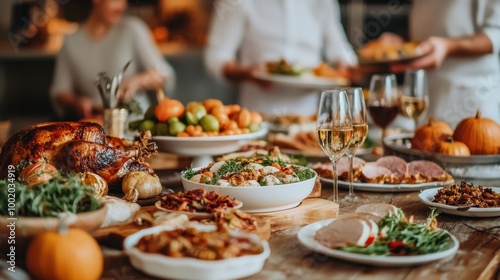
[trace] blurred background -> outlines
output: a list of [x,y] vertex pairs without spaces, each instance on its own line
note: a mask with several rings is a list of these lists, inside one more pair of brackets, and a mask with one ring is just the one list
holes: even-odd
[[[49,97],[49,90],[53,74],[55,57],[63,43],[63,36],[76,31],[78,24],[85,19],[92,1],[62,0],[1,0],[0,5],[0,69],[0,119],[10,119],[19,127],[35,122],[50,120],[53,115]],[[217,98],[226,103],[234,103],[236,99],[235,89],[221,84],[208,75],[203,64],[203,49],[205,45],[209,23],[213,10],[213,0],[129,0],[127,14],[139,17],[148,25],[163,56],[173,67],[177,75],[177,81],[175,91],[167,94],[185,103],[194,100],[202,100],[209,97]],[[383,32],[388,31],[407,36],[408,25],[407,23],[410,1],[378,0],[340,0],[342,23],[352,45],[356,48],[360,47],[369,40],[377,37]],[[226,1],[230,6],[234,1]]]

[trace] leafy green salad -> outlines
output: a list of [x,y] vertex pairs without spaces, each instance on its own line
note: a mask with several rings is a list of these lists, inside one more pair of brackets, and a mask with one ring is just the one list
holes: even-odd
[[290,164],[278,158],[274,158],[266,156],[252,158],[236,158],[224,161],[216,162],[210,164],[206,167],[197,170],[193,169],[189,169],[182,172],[182,177],[193,182],[223,186],[263,186],[280,185],[300,182],[317,177],[316,172],[309,168],[297,165]]

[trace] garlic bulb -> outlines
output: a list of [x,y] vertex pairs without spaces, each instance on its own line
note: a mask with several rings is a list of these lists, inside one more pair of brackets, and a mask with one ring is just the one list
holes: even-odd
[[147,173],[143,171],[132,171],[126,174],[122,182],[122,191],[126,194],[130,193],[130,189],[134,189],[138,191],[138,199],[145,199],[155,197],[162,193],[162,187],[159,179],[156,175],[152,175]]
[[101,198],[101,200],[107,208],[106,216],[104,221],[101,227],[105,227],[119,225],[127,224],[131,222],[136,212],[140,210],[141,206],[134,202],[127,201],[117,197],[109,196],[105,196]]

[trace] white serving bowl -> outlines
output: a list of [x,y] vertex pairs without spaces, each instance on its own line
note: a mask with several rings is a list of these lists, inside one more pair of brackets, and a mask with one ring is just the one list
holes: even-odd
[[[211,261],[201,260],[193,258],[173,258],[158,254],[145,253],[134,247],[139,241],[145,235],[158,233],[162,231],[176,229],[172,226],[158,226],[142,230],[126,238],[124,242],[124,250],[129,257],[132,265],[137,269],[147,274],[162,278],[190,280],[193,279],[219,280],[241,278],[252,275],[260,271],[270,254],[270,249],[267,241],[262,241],[258,236],[254,234],[232,231],[231,234],[235,236],[247,237],[263,247],[263,252],[257,255],[248,255],[240,257],[221,260]],[[195,227],[200,231],[213,231],[217,227],[210,225],[196,225]]]
[[309,196],[315,184],[316,177],[301,182],[279,185],[254,187],[242,186],[221,186],[204,184],[191,181],[186,179],[182,176],[182,181],[185,191],[196,189],[203,189],[207,191],[214,191],[219,194],[226,195],[243,203],[241,210],[250,213],[256,213],[278,211],[293,208],[299,205],[301,201]]

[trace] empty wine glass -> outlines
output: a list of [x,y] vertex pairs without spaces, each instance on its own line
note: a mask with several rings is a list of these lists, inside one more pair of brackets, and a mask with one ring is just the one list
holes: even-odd
[[368,107],[369,113],[374,123],[381,128],[382,133],[381,140],[386,136],[386,129],[393,120],[397,117],[399,110],[399,96],[396,81],[396,76],[393,74],[376,74],[371,77]]
[[349,100],[353,129],[352,139],[347,151],[346,154],[349,160],[349,191],[348,195],[343,199],[346,201],[354,201],[358,200],[358,196],[354,195],[353,178],[353,159],[358,148],[360,148],[364,143],[367,137],[368,132],[368,128],[366,110],[365,100],[363,92],[361,88],[358,87],[354,88],[345,88]]
[[338,203],[338,187],[337,164],[339,159],[344,156],[351,142],[353,129],[349,101],[345,90],[328,90],[322,92],[318,111],[316,127],[318,135],[319,143],[324,152],[329,158],[332,163],[333,171],[333,195],[332,200]]
[[416,130],[418,127],[418,121],[423,117],[424,117],[427,111],[429,102],[428,89],[426,74],[422,68],[417,70],[407,70],[404,75],[403,94],[400,101],[400,112],[403,116],[408,117],[413,119],[415,128]]

